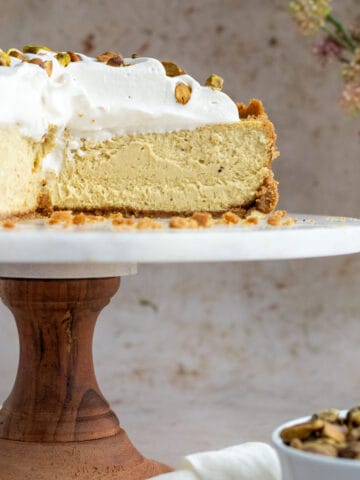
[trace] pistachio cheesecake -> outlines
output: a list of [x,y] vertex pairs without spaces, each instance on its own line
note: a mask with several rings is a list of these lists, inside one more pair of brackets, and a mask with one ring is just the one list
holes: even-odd
[[274,209],[278,200],[277,187],[271,168],[272,161],[278,154],[275,143],[276,135],[260,101],[254,99],[249,105],[235,104],[222,90],[222,79],[214,74],[202,86],[175,64],[150,58],[124,58],[120,53],[106,52],[93,58],[73,52],[55,52],[45,47],[27,46],[21,50],[0,51],[0,217],[58,210],[100,212],[115,211],[129,214],[153,216],[186,215],[196,212],[210,212],[216,215],[228,210],[243,214],[255,207],[266,214]]

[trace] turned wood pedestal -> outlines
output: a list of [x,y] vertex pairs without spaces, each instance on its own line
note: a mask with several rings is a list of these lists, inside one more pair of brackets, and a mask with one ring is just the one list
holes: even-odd
[[119,421],[99,389],[94,372],[92,353],[93,332],[98,315],[120,286],[120,278],[83,279],[77,280],[31,280],[2,278],[0,282],[0,296],[15,317],[20,339],[20,357],[17,377],[12,391],[0,412],[0,480],[142,480],[172,470],[166,466],[145,458],[137,451],[119,425]]

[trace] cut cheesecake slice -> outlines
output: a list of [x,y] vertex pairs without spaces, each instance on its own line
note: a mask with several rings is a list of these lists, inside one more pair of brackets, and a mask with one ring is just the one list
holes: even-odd
[[[274,129],[259,100],[252,100],[248,106],[236,104],[214,84],[202,86],[175,65],[147,58],[123,59],[121,55],[107,52],[93,59],[72,52],[59,54],[40,47],[32,47],[10,58],[9,64],[0,67],[0,86],[7,87],[8,97],[4,96],[5,112],[0,110],[0,216],[32,213],[37,211],[68,210],[95,212],[120,212],[127,214],[155,216],[188,215],[198,211],[210,212],[216,215],[231,210],[243,215],[253,207],[267,214],[274,209],[278,201],[277,184],[273,178],[271,164],[277,153]],[[24,102],[14,94],[19,90]],[[26,97],[34,93],[30,101]]]

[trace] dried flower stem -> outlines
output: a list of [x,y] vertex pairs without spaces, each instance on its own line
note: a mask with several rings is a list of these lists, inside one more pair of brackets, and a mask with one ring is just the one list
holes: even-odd
[[328,36],[332,38],[340,45],[344,48],[348,50],[349,50],[348,43],[347,45],[346,41],[341,38],[338,34],[327,27],[326,26],[322,26],[324,27],[321,27],[323,31],[327,33]]
[[348,47],[345,47],[349,49],[350,49],[351,53],[355,51],[357,47],[350,33],[349,32],[340,21],[335,18],[330,12],[325,18],[327,22],[333,25],[336,29],[343,37]]

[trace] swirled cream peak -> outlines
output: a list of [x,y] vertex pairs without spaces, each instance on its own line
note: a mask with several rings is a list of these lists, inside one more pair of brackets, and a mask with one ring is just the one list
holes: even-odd
[[[71,62],[65,68],[56,57],[56,52],[41,50],[37,54],[25,53],[23,59],[11,57],[11,66],[0,66],[0,127],[18,126],[22,134],[37,140],[41,139],[51,125],[57,126],[60,133],[67,128],[73,137],[101,140],[129,134],[148,133],[161,133],[185,129],[193,129],[209,123],[231,123],[239,120],[236,104],[225,94],[208,86],[202,86],[189,75],[184,74],[173,77],[167,76],[165,69],[161,62],[152,58],[125,58],[123,67],[112,66],[81,54],[82,61]],[[186,104],[177,101],[175,91],[180,82],[191,88],[191,95]],[[51,74],[36,64],[28,62],[34,59],[53,63]]]

